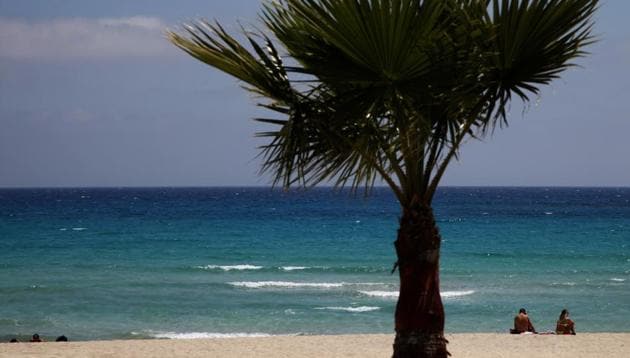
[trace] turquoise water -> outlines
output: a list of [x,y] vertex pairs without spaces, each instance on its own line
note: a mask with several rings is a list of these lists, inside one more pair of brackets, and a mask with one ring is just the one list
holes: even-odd
[[[288,192],[262,188],[224,188],[170,189],[38,189],[0,190],[0,340],[29,336],[36,332],[47,338],[64,334],[72,340],[130,338],[176,338],[292,334],[392,333],[398,276],[390,274],[399,207],[387,189],[377,188],[368,199],[327,188]],[[518,308],[526,307],[538,331],[551,330],[562,308],[569,308],[578,332],[630,332],[630,188],[451,188],[442,188],[435,200],[435,211],[443,238],[441,273],[448,332],[506,332]]]

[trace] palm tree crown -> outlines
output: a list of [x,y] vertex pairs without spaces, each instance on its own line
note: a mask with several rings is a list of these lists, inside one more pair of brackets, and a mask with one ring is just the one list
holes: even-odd
[[[597,6],[597,0],[472,1],[468,0],[286,0],[266,2],[261,19],[274,36],[273,40],[264,33],[245,32],[249,49],[225,32],[219,24],[202,21],[186,26],[182,32],[169,32],[170,40],[194,57],[243,81],[248,89],[266,99],[261,105],[282,115],[277,119],[261,118],[257,120],[275,125],[278,129],[258,134],[271,139],[263,148],[264,160],[263,169],[274,174],[275,182],[287,186],[297,183],[308,185],[332,179],[340,186],[349,182],[354,188],[364,185],[369,188],[379,176],[386,181],[403,205],[416,195],[429,204],[444,171],[466,137],[475,136],[506,122],[506,107],[514,94],[527,101],[581,55],[583,46],[591,42],[591,17]],[[281,44],[291,64],[286,64],[277,45]]]

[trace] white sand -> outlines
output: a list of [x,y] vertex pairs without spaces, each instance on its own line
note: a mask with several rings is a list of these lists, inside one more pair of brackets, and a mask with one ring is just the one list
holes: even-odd
[[[391,357],[393,335],[332,335],[328,336],[280,336],[256,338],[202,339],[186,340],[135,340],[113,341],[25,343],[0,343],[0,357],[252,357],[302,357],[359,357],[363,358],[376,357]],[[486,334],[448,334],[449,350],[454,358],[526,357],[531,358],[630,358],[630,333],[615,334],[611,333],[591,334],[584,333],[573,336]]]

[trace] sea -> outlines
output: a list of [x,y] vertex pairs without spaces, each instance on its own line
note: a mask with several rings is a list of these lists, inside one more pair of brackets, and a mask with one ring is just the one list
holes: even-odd
[[[224,187],[216,188],[96,188],[0,189],[0,342],[16,337],[24,341],[35,332],[48,340],[63,334],[74,341],[153,338],[183,339],[187,338],[333,334],[393,333],[399,275],[391,272],[396,259],[393,247],[401,209],[389,189],[377,187],[368,194],[330,188],[286,191],[264,187]],[[441,291],[446,310],[446,332],[508,332],[518,308],[526,308],[537,331],[553,330],[561,309],[568,308],[579,332],[630,332],[630,188],[442,187],[434,199],[434,210],[443,240],[441,255]]]

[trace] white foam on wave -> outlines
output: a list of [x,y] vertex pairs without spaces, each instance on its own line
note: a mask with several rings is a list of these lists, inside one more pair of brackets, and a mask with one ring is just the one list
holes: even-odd
[[622,282],[626,281],[626,279],[620,278],[612,278],[609,280],[617,282]]
[[266,337],[270,337],[270,334],[260,333],[223,333],[201,332],[187,332],[183,333],[173,332],[157,332],[149,335],[155,338],[172,339],[193,339],[216,338],[245,338]]
[[387,283],[377,282],[359,282],[355,283],[345,283],[348,285],[367,286],[383,286],[388,285]]
[[359,293],[369,296],[373,297],[392,298],[397,298],[399,294],[398,291],[359,291]]
[[83,227],[76,227],[71,229],[74,231],[83,231],[88,229],[84,227]]
[[299,266],[283,266],[279,268],[282,270],[287,271],[304,270],[308,268],[309,267]]
[[[397,291],[358,291],[362,294],[373,297],[388,298],[397,298],[400,292]],[[476,292],[473,290],[466,290],[464,291],[447,291],[441,292],[441,296],[446,299],[446,298],[450,298],[466,296],[474,294]]]
[[355,313],[368,312],[373,311],[380,310],[380,307],[374,306],[370,306],[348,307],[341,307],[333,306],[331,307],[318,307],[314,309],[319,310],[325,310],[342,311]]
[[444,298],[448,298],[466,296],[471,295],[475,293],[475,291],[473,290],[466,290],[464,291],[447,291],[441,292],[441,296]]
[[244,264],[240,265],[212,265],[200,266],[196,266],[196,268],[198,268],[206,270],[213,270],[220,269],[224,271],[241,270],[258,270],[264,268],[261,266],[251,265],[247,264]]
[[298,282],[276,281],[241,281],[239,282],[228,282],[228,284],[238,287],[255,288],[337,288],[342,287],[345,283],[316,283]]

